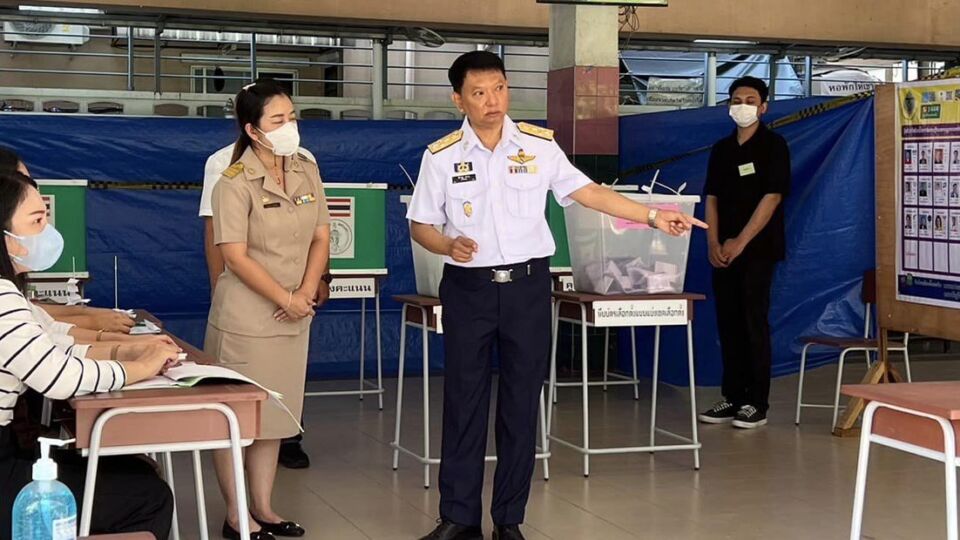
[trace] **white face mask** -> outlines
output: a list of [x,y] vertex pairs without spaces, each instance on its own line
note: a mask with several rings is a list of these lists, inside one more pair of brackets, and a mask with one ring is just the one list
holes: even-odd
[[300,145],[300,138],[296,121],[290,121],[279,128],[268,133],[257,128],[270,144],[272,146],[268,146],[261,141],[260,144],[269,149],[277,156],[291,156],[296,153]]
[[730,116],[740,128],[745,128],[750,127],[758,121],[758,107],[754,105],[740,104],[730,106],[729,113]]
[[19,236],[8,231],[4,231],[7,236],[13,238],[27,250],[26,254],[21,256],[11,255],[11,259],[28,270],[37,272],[49,269],[59,260],[64,248],[64,241],[62,235],[52,226],[48,224],[39,234],[27,236]]

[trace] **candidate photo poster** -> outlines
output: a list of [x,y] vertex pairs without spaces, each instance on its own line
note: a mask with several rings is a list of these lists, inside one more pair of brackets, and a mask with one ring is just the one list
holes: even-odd
[[960,93],[960,79],[899,84],[897,88],[897,146],[901,156],[896,162],[897,193],[896,198],[898,222],[897,233],[897,300],[946,307],[960,307],[960,101],[952,98]]

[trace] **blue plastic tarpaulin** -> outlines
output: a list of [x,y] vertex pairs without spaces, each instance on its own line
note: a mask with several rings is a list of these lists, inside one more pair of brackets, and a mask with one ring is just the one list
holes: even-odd
[[[787,260],[778,266],[772,291],[771,324],[774,375],[781,375],[798,371],[801,336],[815,334],[854,336],[862,334],[864,311],[859,295],[863,272],[874,266],[874,177],[873,100],[867,99],[797,121],[777,130],[788,142],[791,153],[793,184],[786,205]],[[687,156],[662,165],[659,180],[675,188],[685,181],[687,194],[702,194],[710,145],[735,129],[724,107],[701,109],[623,117],[620,122],[621,182],[644,184],[655,174],[652,170],[624,178],[624,173],[683,154]],[[692,236],[686,283],[687,291],[707,293],[709,299],[696,305],[695,344],[698,384],[720,384],[721,360],[711,288],[711,270],[706,255],[706,234],[697,232]],[[685,336],[680,330],[664,330],[661,372],[666,380],[681,385],[687,378]],[[772,102],[764,121],[771,122],[826,101],[817,98]],[[643,332],[639,347],[647,374],[650,370],[652,332]],[[621,350],[628,350],[628,342],[621,336]],[[702,201],[696,212],[701,218],[705,209]],[[828,358],[821,355],[812,364],[823,363]]]
[[[224,119],[141,117],[121,117],[9,114],[4,116],[5,129],[0,136],[0,143],[18,150],[36,178],[71,178],[101,181],[137,182],[201,182],[204,164],[208,156],[236,139],[236,122]],[[408,184],[397,164],[401,163],[410,171],[416,171],[425,145],[460,127],[460,121],[300,121],[302,146],[316,155],[326,182],[384,182],[399,185]]]
[[[199,189],[90,189],[87,198],[89,284],[85,292],[96,305],[113,307],[114,292],[113,273],[114,256],[118,258],[120,306],[149,309],[164,320],[170,330],[197,345],[202,343],[210,295],[203,249],[203,223],[198,217]],[[0,144],[17,150],[37,179],[85,179],[92,182],[147,183],[201,183],[206,157],[234,140],[237,128],[232,120],[6,114]],[[383,288],[383,297],[415,291],[409,235],[400,196],[410,192],[409,182],[397,164],[402,164],[415,178],[425,146],[459,127],[460,121],[301,121],[302,145],[316,155],[325,182],[389,183],[393,188],[387,194],[387,260],[390,274]],[[358,371],[360,324],[359,301],[334,301],[318,314],[313,331],[309,368],[311,378],[342,377]],[[383,346],[387,374],[396,372],[400,308],[390,301],[384,301]],[[375,339],[371,300],[366,344],[369,373],[375,372]],[[413,332],[410,343],[412,372],[419,368],[419,333]],[[435,346],[431,359],[433,367],[442,365],[442,349]]]
[[[811,332],[856,335],[862,327],[862,308],[857,300],[860,275],[873,262],[873,167],[872,108],[868,100],[812,117],[781,129],[793,151],[794,187],[787,205],[789,260],[778,269],[772,314],[776,374],[796,371],[798,350],[796,336]],[[88,195],[88,268],[93,276],[86,293],[99,305],[113,306],[113,256],[119,258],[119,296],[122,307],[143,307],[164,319],[169,329],[193,343],[201,344],[209,301],[208,279],[203,255],[202,224],[197,215],[200,190],[91,189]],[[36,178],[70,178],[127,183],[200,182],[206,156],[232,141],[236,129],[230,120],[4,114],[5,129],[0,134],[0,144],[19,151]],[[316,154],[325,182],[385,182],[392,185],[387,198],[387,263],[390,274],[382,290],[385,297],[415,291],[409,235],[400,196],[411,191],[398,163],[416,176],[424,147],[460,125],[452,121],[302,121],[303,146]],[[723,107],[628,117],[621,119],[621,167],[623,171],[709,145],[733,129]],[[354,375],[358,368],[360,312],[357,301],[335,301],[319,313],[313,328],[309,366],[310,378],[330,378]],[[719,384],[719,354],[712,305],[708,302],[698,305],[696,322],[698,383]],[[686,180],[689,193],[701,190],[707,155],[706,151],[664,166],[660,179],[676,186]],[[385,300],[382,331],[385,373],[396,373],[399,329],[399,306]],[[686,378],[684,342],[674,331],[664,331],[663,372],[666,380],[681,384]],[[704,254],[704,234],[693,236],[687,282],[689,290],[709,293],[709,273]],[[811,100],[774,101],[768,119],[777,118],[819,102]],[[408,364],[412,372],[419,369],[419,332],[410,332]],[[373,374],[375,345],[372,320],[368,320],[366,369]],[[443,351],[434,343],[430,366],[440,367]],[[637,183],[648,181],[653,172],[622,180]]]

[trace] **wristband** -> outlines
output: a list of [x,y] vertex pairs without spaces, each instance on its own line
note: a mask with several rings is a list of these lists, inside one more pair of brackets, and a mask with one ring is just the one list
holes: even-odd
[[292,302],[292,297],[293,291],[289,291],[288,301],[285,309],[289,309]]
[[647,225],[651,228],[656,228],[656,219],[660,210],[653,208],[649,210],[647,218]]

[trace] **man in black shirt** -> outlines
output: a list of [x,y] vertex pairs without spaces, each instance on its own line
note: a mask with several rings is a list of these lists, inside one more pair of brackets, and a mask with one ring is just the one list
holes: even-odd
[[744,77],[734,82],[730,89],[730,115],[737,125],[736,132],[714,144],[710,155],[706,183],[706,220],[708,224],[709,261],[714,268],[713,283],[723,361],[722,400],[699,416],[702,423],[733,423],[734,427],[753,428],[766,424],[771,371],[771,350],[768,317],[771,284],[775,266],[785,255],[783,200],[788,194],[791,181],[789,148],[783,137],[768,130],[759,119],[768,109],[768,89],[764,81],[751,77]]

